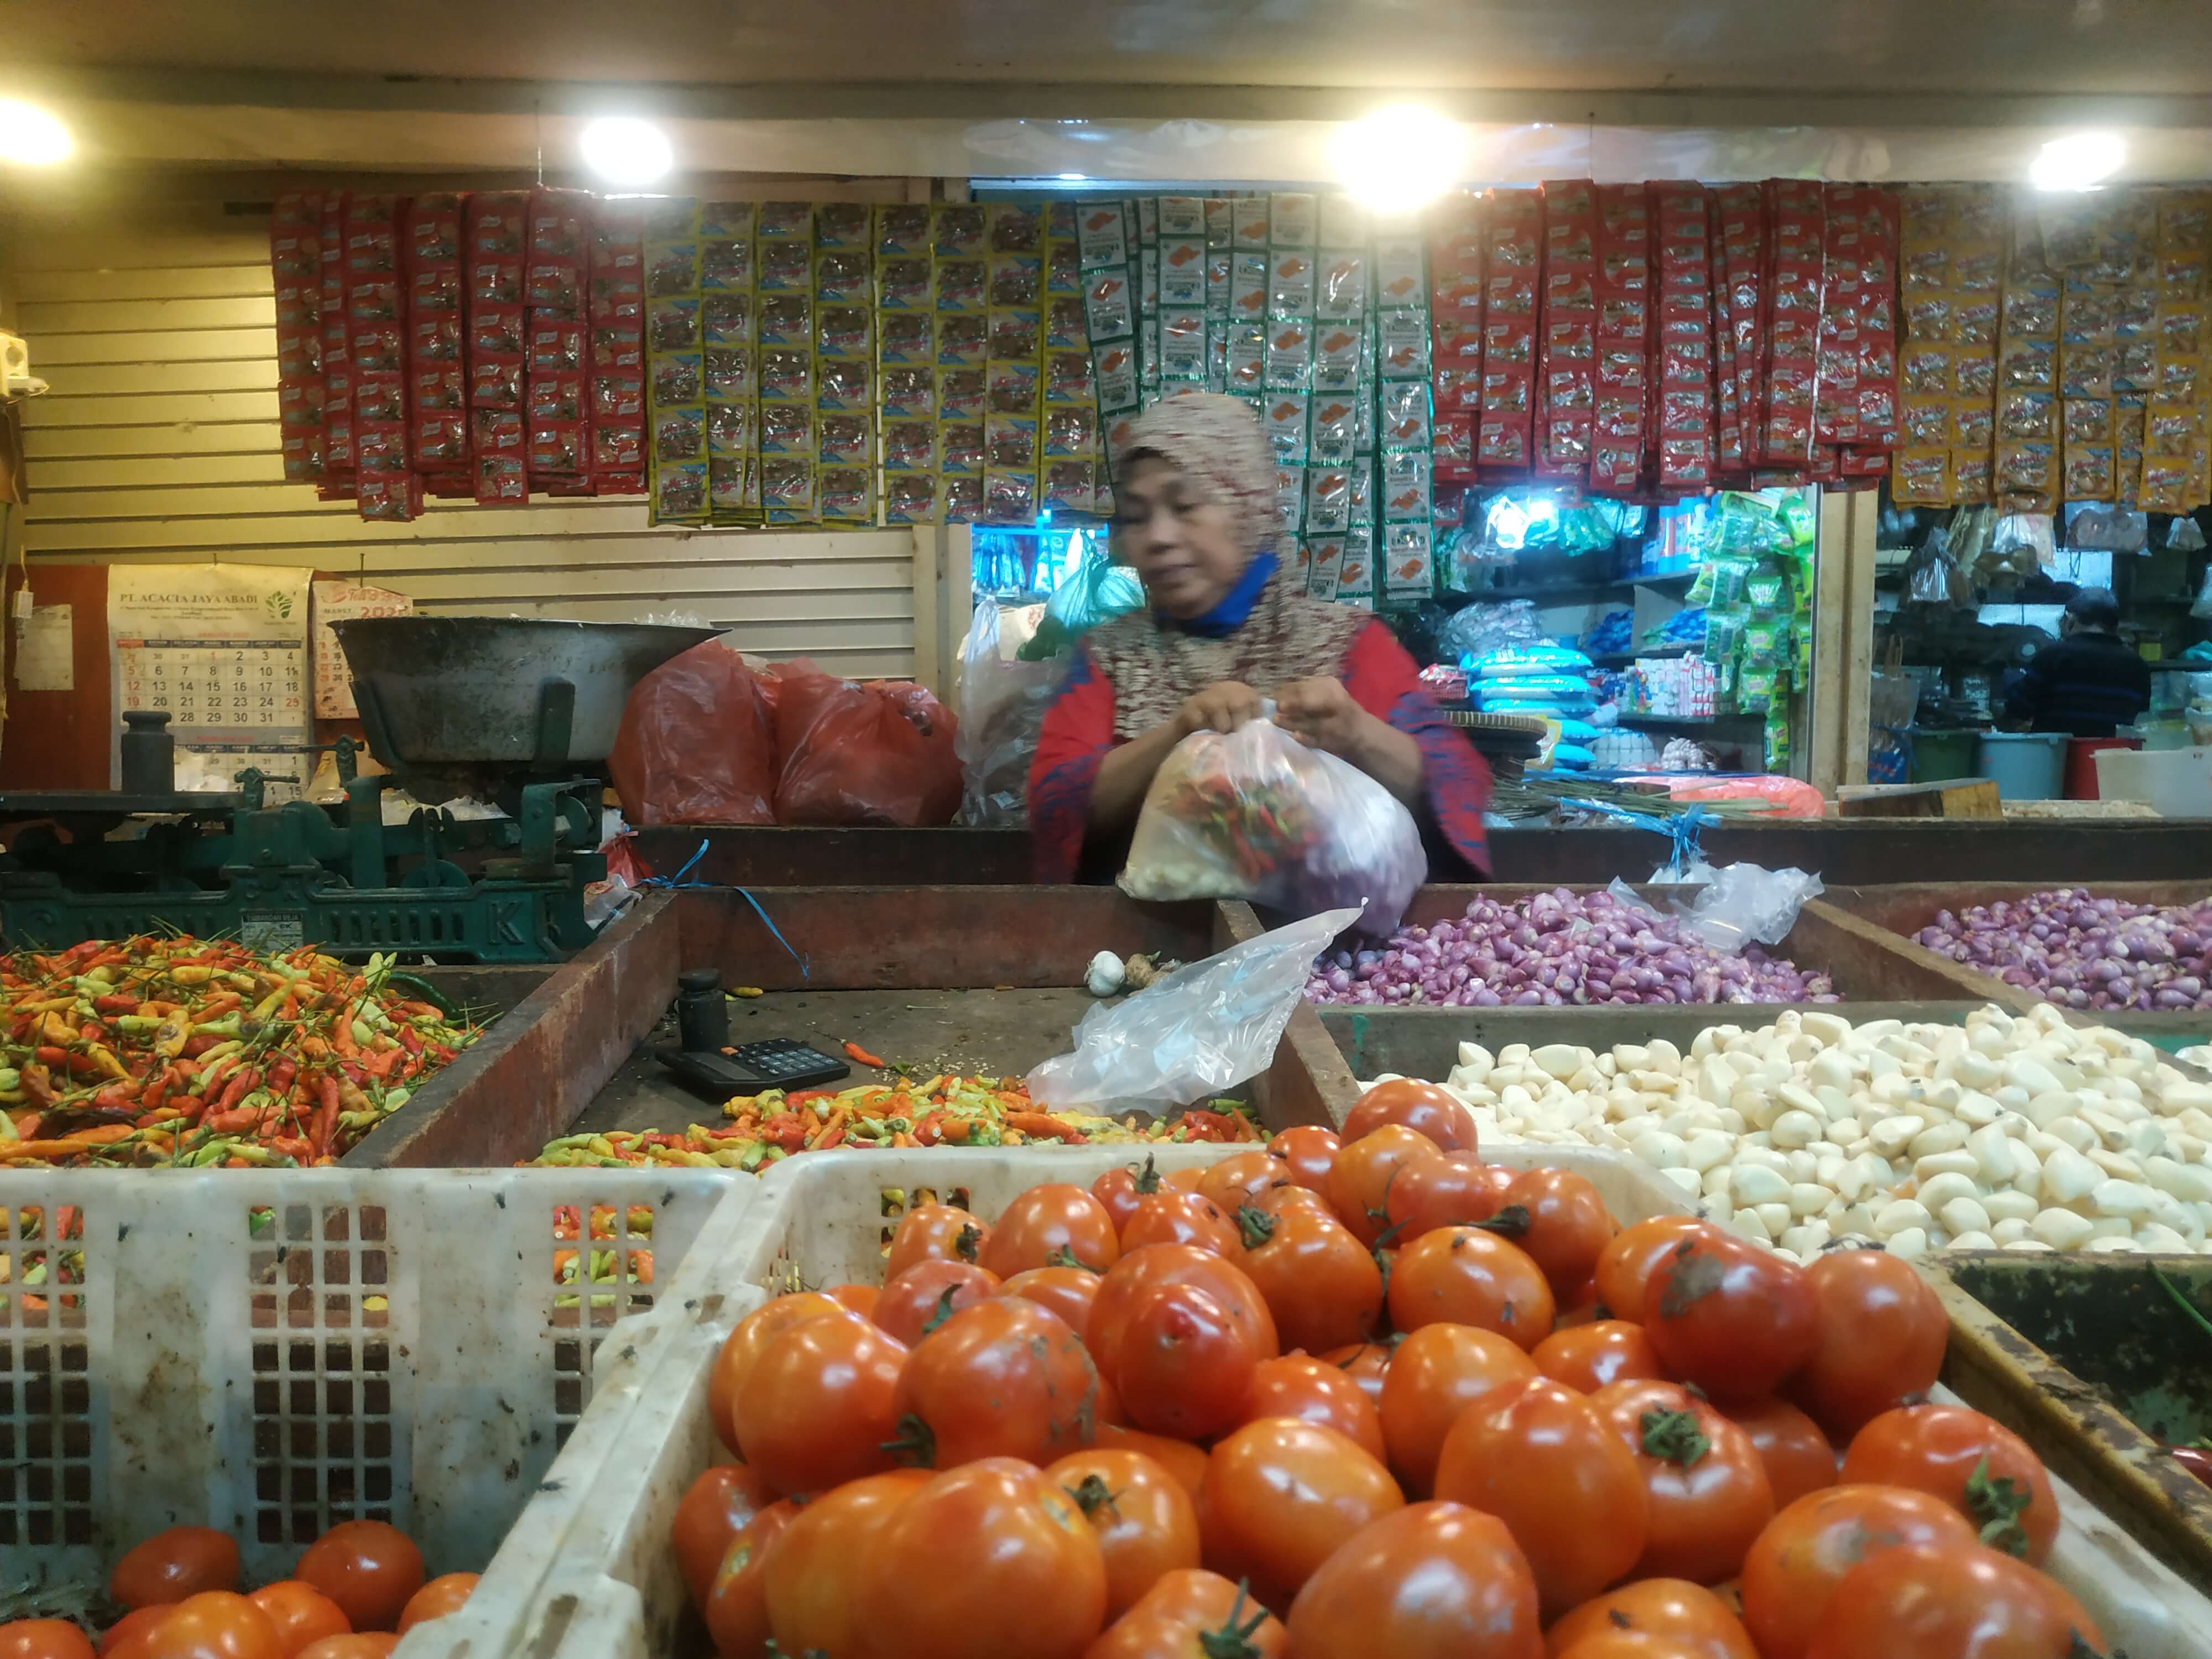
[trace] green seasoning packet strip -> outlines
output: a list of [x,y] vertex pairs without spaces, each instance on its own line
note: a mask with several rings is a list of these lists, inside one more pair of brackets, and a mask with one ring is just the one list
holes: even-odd
[[926,203],[879,206],[874,211],[877,390],[880,422],[878,439],[883,472],[883,518],[887,525],[934,522],[939,516],[932,266],[932,210]]
[[1376,248],[1376,333],[1378,382],[1376,422],[1381,462],[1377,474],[1381,531],[1379,597],[1389,606],[1408,605],[1431,596],[1434,589],[1430,283],[1426,265],[1428,240],[1418,219],[1409,216],[1378,225]]
[[1135,273],[1139,324],[1140,391],[1142,405],[1148,408],[1161,396],[1164,347],[1159,295],[1158,198],[1143,196],[1132,203],[1135,216]]
[[1228,198],[1210,198],[1203,203],[1206,258],[1206,389],[1220,393],[1227,390],[1227,343],[1231,319],[1233,222],[1233,204]]
[[1043,307],[1044,349],[1040,434],[1040,507],[1055,519],[1093,519],[1110,514],[1110,498],[1099,459],[1099,424],[1095,376],[1085,323],[1077,216],[1084,209],[1063,201],[1047,208]]
[[816,422],[817,505],[821,523],[842,526],[872,526],[875,522],[875,300],[872,221],[869,208],[859,204],[828,203],[816,209],[813,278]]
[[1044,215],[1041,207],[993,203],[988,209],[987,370],[982,517],[990,523],[1028,526],[1036,519],[1042,391]]
[[1076,230],[1086,329],[1097,402],[1102,459],[1101,478],[1109,479],[1115,428],[1135,416],[1141,405],[1131,240],[1134,212],[1128,203],[1107,201],[1081,204],[1076,215]]
[[1312,596],[1333,600],[1352,527],[1354,495],[1371,500],[1371,489],[1358,483],[1360,386],[1367,361],[1365,319],[1371,303],[1370,258],[1364,211],[1346,196],[1323,197],[1319,208],[1315,282],[1314,337],[1305,460],[1305,507],[1300,551],[1306,590]]
[[761,488],[764,520],[775,526],[818,523],[815,422],[816,387],[813,210],[810,203],[763,203],[757,221]]
[[709,502],[712,522],[722,525],[757,525],[762,521],[759,477],[757,204],[750,202],[709,202],[700,207],[701,298],[700,314],[707,420]]
[[658,201],[649,210],[644,228],[651,523],[704,524],[709,514],[706,398],[698,322],[701,297],[699,219],[696,200],[682,197]]
[[981,204],[948,204],[933,207],[932,240],[933,355],[937,427],[938,507],[945,522],[971,523],[981,519],[985,442],[986,375],[988,330],[986,210]]
[[1277,192],[1268,198],[1262,401],[1260,407],[1263,428],[1276,464],[1279,544],[1287,561],[1293,555],[1305,523],[1310,390],[1313,373],[1316,270],[1317,203],[1313,195]]

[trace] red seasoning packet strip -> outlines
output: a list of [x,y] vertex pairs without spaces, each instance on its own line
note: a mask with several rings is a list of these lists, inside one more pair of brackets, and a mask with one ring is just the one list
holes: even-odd
[[1541,186],[1545,240],[1534,476],[1578,487],[1589,482],[1595,385],[1598,213],[1596,186],[1589,180],[1547,181]]
[[531,487],[553,493],[581,493],[591,456],[587,305],[588,273],[592,246],[592,198],[584,191],[541,189],[531,192],[526,231],[524,295],[528,314],[526,338],[526,477]]
[[468,198],[464,217],[465,354],[476,501],[482,506],[521,505],[528,500],[524,404],[528,319],[524,288],[530,197],[527,191],[476,192]]
[[1735,409],[1741,459],[1729,465],[1754,465],[1759,457],[1760,392],[1763,382],[1765,343],[1764,267],[1767,219],[1763,193],[1756,183],[1723,186],[1715,191],[1726,301],[1722,311],[1728,335],[1718,354],[1722,372],[1734,372],[1736,386]]
[[1597,188],[1596,314],[1589,488],[1595,494],[1620,496],[1634,493],[1645,467],[1649,434],[1650,322],[1653,301],[1650,210],[1642,185],[1606,185]]
[[1657,308],[1654,346],[1656,419],[1656,488],[1662,496],[1699,492],[1711,487],[1715,469],[1715,390],[1710,228],[1705,188],[1695,184],[1668,182],[1650,186],[1656,250]]
[[418,195],[409,201],[404,216],[401,258],[409,295],[406,359],[412,425],[411,452],[426,494],[441,498],[469,498],[474,495],[471,460],[464,336],[465,316],[462,247],[466,196],[441,191]]
[[364,520],[409,520],[420,514],[422,489],[411,461],[407,352],[409,307],[402,252],[405,198],[382,193],[349,195],[342,222],[341,262],[351,383],[356,504]]
[[1433,479],[1437,485],[1471,483],[1474,477],[1474,429],[1480,407],[1484,301],[1484,221],[1487,203],[1471,192],[1450,192],[1431,208],[1428,222],[1431,292],[1433,429]]
[[1769,180],[1765,186],[1768,218],[1765,306],[1765,361],[1758,463],[1767,467],[1812,467],[1818,372],[1826,211],[1820,185],[1800,180]]
[[321,197],[319,257],[322,280],[319,307],[322,342],[323,410],[325,469],[319,484],[319,497],[325,501],[355,500],[356,466],[349,329],[347,316],[343,241],[347,191],[326,191]]
[[325,477],[325,458],[320,192],[288,192],[277,198],[272,211],[270,240],[277,345],[280,446],[284,477],[288,481],[320,483]]
[[593,216],[587,292],[590,435],[589,466],[595,495],[642,494],[647,490],[645,450],[646,416],[642,207],[634,201],[599,201]]
[[1532,440],[1535,396],[1536,342],[1543,235],[1541,200],[1533,190],[1499,190],[1492,192],[1483,240],[1484,295],[1481,385],[1475,439],[1475,459],[1480,477],[1502,483],[1527,477],[1534,455]]

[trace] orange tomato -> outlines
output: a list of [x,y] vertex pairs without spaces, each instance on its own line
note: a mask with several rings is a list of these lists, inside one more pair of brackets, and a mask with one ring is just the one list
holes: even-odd
[[247,1599],[262,1610],[276,1629],[284,1659],[293,1659],[301,1650],[326,1637],[352,1633],[350,1622],[337,1604],[309,1583],[295,1579],[277,1582],[250,1593]]
[[1106,1620],[1119,1619],[1169,1572],[1196,1568],[1200,1556],[1197,1517],[1191,1495],[1164,1465],[1139,1452],[1095,1448],[1060,1459],[1045,1468],[1045,1478],[1067,1493],[1096,1532],[1105,1570],[1107,1590]]
[[757,1472],[741,1463],[711,1467],[696,1479],[677,1506],[672,1526],[672,1543],[681,1572],[695,1607],[702,1606],[731,1540],[754,1516],[778,1497]]
[[260,1608],[244,1596],[228,1591],[204,1591],[186,1597],[176,1603],[148,1638],[148,1651],[163,1659],[283,1659],[283,1651],[276,1626]]
[[453,1572],[431,1579],[409,1600],[400,1616],[397,1632],[403,1636],[416,1625],[441,1618],[459,1610],[465,1603],[479,1581],[479,1575],[471,1572]]
[[116,1564],[109,1577],[110,1597],[129,1608],[176,1602],[205,1590],[234,1590],[240,1580],[240,1561],[237,1543],[229,1534],[205,1527],[177,1527],[165,1530],[131,1548]]
[[1718,1595],[1703,1587],[1678,1578],[1650,1578],[1634,1581],[1588,1600],[1555,1622],[1546,1633],[1547,1653],[1559,1659],[1587,1638],[1616,1632],[1669,1644],[1661,1652],[1680,1652],[1690,1659],[1762,1659],[1740,1619]]
[[392,1630],[408,1601],[424,1582],[423,1559],[416,1544],[395,1526],[374,1521],[353,1521],[334,1525],[303,1553],[294,1574],[328,1596],[344,1613],[356,1631]]
[[1404,1127],[1421,1133],[1443,1152],[1477,1151],[1476,1125],[1470,1110],[1443,1086],[1409,1079],[1395,1079],[1375,1085],[1362,1095],[1346,1118],[1341,1137],[1347,1146],[1386,1124]]
[[942,1260],[978,1263],[993,1231],[968,1211],[945,1204],[921,1204],[908,1211],[895,1231],[884,1267],[886,1283],[924,1261]]
[[979,1254],[978,1263],[1003,1279],[1031,1268],[1057,1266],[1085,1267],[1102,1273],[1111,1267],[1122,1254],[1115,1231],[1106,1208],[1085,1188],[1064,1183],[1049,1183],[1028,1188],[1008,1206]]
[[1601,1320],[1577,1328],[1555,1331],[1531,1352],[1539,1371],[1586,1395],[1619,1380],[1662,1378],[1666,1374],[1641,1326],[1624,1320]]
[[1516,1245],[1480,1227],[1451,1227],[1429,1232],[1400,1251],[1386,1295],[1392,1322],[1396,1329],[1410,1333],[1431,1323],[1450,1322],[1497,1332],[1530,1351],[1551,1334],[1556,1304],[1552,1290],[1536,1263]]
[[825,1316],[860,1317],[843,1304],[822,1292],[802,1292],[775,1297],[740,1321],[725,1340],[709,1376],[708,1409],[717,1437],[726,1449],[734,1454],[738,1449],[732,1416],[732,1405],[738,1389],[768,1343],[781,1332],[806,1319]]
[[1267,1152],[1285,1162],[1287,1179],[1297,1186],[1317,1192],[1326,1193],[1329,1170],[1341,1146],[1340,1139],[1334,1131],[1316,1126],[1297,1126],[1279,1132],[1267,1144]]
[[1293,1418],[1334,1430],[1354,1442],[1379,1462],[1387,1456],[1380,1414],[1360,1386],[1337,1367],[1302,1354],[1269,1358],[1255,1366],[1240,1420],[1247,1423],[1266,1417]]
[[53,1619],[27,1619],[0,1624],[0,1659],[94,1659],[94,1649],[91,1641],[77,1626],[67,1620]]
[[1364,1245],[1374,1246],[1389,1224],[1386,1195],[1400,1170],[1413,1162],[1442,1158],[1443,1152],[1436,1142],[1413,1130],[1397,1124],[1386,1124],[1370,1133],[1346,1141],[1332,1164],[1327,1196],[1342,1224]]
[[1423,1498],[1431,1493],[1442,1448],[1451,1426],[1469,1407],[1500,1386],[1536,1376],[1536,1367],[1528,1354],[1508,1337],[1462,1324],[1439,1323],[1424,1327],[1402,1339],[1382,1374],[1380,1410],[1390,1467],[1408,1492]]

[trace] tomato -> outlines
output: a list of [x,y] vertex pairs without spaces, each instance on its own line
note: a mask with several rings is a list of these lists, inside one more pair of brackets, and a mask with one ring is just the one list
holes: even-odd
[[1982,1540],[2039,1566],[2049,1555],[2060,1524],[2057,1506],[2044,1467],[2024,1441],[1993,1419],[1965,1406],[1925,1404],[1892,1410],[1874,1419],[1850,1441],[1839,1480],[1905,1486],[1930,1493],[1949,1504],[1975,1524]]
[[1625,1576],[1641,1558],[1648,1540],[1650,1505],[1638,1462],[1585,1397],[1547,1377],[1534,1376],[1501,1386],[1468,1407],[1447,1434],[1437,1466],[1433,1487],[1438,1498],[1468,1505],[1504,1523],[1526,1559],[1547,1617],[1556,1617]]
[[1139,1197],[1161,1190],[1163,1184],[1153,1156],[1148,1153],[1141,1171],[1129,1165],[1108,1170],[1093,1182],[1091,1193],[1106,1211],[1117,1235],[1134,1212]]
[[1511,1243],[1479,1227],[1453,1227],[1430,1232],[1400,1251],[1386,1295],[1392,1323],[1398,1330],[1410,1332],[1435,1322],[1452,1322],[1498,1332],[1528,1351],[1551,1334],[1556,1304],[1548,1283],[1533,1260]]
[[388,1632],[357,1632],[321,1638],[303,1650],[294,1659],[386,1659],[398,1643],[397,1635]]
[[301,1649],[325,1637],[351,1633],[350,1622],[338,1605],[313,1586],[299,1580],[283,1580],[252,1592],[247,1598],[267,1616],[277,1634],[281,1654],[290,1659]]
[[1414,1131],[1399,1125],[1388,1125],[1357,1139],[1348,1139],[1332,1164],[1327,1195],[1339,1218],[1364,1245],[1374,1246],[1389,1225],[1386,1194],[1395,1176],[1406,1164],[1443,1156],[1436,1143]]
[[976,1265],[991,1236],[992,1229],[967,1210],[946,1204],[924,1203],[909,1209],[896,1228],[883,1269],[886,1284],[922,1261],[932,1260],[959,1261]]
[[1468,1109],[1443,1086],[1404,1078],[1382,1082],[1367,1090],[1347,1114],[1340,1135],[1346,1146],[1386,1125],[1401,1126],[1420,1133],[1443,1152],[1474,1152],[1477,1150],[1476,1122]]
[[95,1650],[91,1641],[76,1624],[59,1619],[25,1619],[0,1624],[0,1659],[94,1659]]
[[1100,1631],[1107,1602],[1107,1570],[1098,1537],[1073,1499],[1037,1469],[1013,1460],[994,1457],[940,1474],[884,1524],[874,1538],[866,1583],[860,1593],[865,1628],[893,1635],[889,1646],[902,1659],[1078,1659]]
[[205,1590],[234,1589],[240,1580],[240,1560],[238,1545],[229,1534],[204,1527],[174,1527],[143,1541],[125,1553],[111,1571],[107,1587],[112,1599],[130,1609],[178,1601]]
[[97,1650],[103,1656],[120,1650],[134,1659],[141,1659],[149,1644],[145,1639],[166,1614],[173,1603],[153,1603],[127,1613],[101,1634]]
[[1599,1301],[1594,1275],[1571,1290],[1561,1290],[1556,1293],[1557,1307],[1554,1322],[1554,1332],[1587,1325],[1606,1316],[1608,1312]]
[[1437,1461],[1449,1429],[1465,1410],[1498,1388],[1538,1374],[1530,1357],[1507,1336],[1468,1326],[1439,1322],[1407,1335],[1390,1356],[1382,1378],[1380,1410],[1391,1468],[1408,1492],[1427,1497],[1432,1490]]
[[332,1526],[303,1553],[293,1573],[337,1603],[356,1632],[392,1630],[407,1601],[425,1581],[421,1551],[407,1535],[386,1522],[354,1520]]
[[1327,1351],[1319,1357],[1325,1362],[1337,1367],[1360,1387],[1380,1413],[1384,1376],[1398,1339],[1394,1337],[1385,1341],[1361,1341]]
[[1708,1224],[1688,1216],[1660,1216],[1629,1226],[1615,1235],[1601,1253],[1595,1272],[1599,1301],[1611,1317],[1638,1322],[1642,1319],[1646,1285],[1659,1261],[1686,1239],[1715,1232]]
[[1287,1163],[1269,1152],[1256,1149],[1232,1153],[1207,1167],[1202,1174],[1199,1193],[1231,1217],[1241,1206],[1260,1193],[1290,1178]]
[[1115,1229],[1104,1206],[1081,1188],[1066,1184],[1046,1184],[1027,1189],[1008,1206],[981,1252],[978,1263],[1004,1279],[1031,1268],[1053,1266],[1086,1267],[1103,1273],[1112,1266],[1121,1254]]
[[1646,1286],[1641,1319],[1668,1374],[1698,1385],[1716,1400],[1750,1400],[1771,1393],[1804,1363],[1819,1340],[1817,1303],[1803,1270],[1761,1245],[1716,1231],[1681,1242],[1658,1263]]
[[709,1413],[719,1440],[732,1454],[738,1449],[730,1410],[737,1389],[767,1343],[781,1331],[805,1319],[824,1316],[854,1316],[849,1309],[821,1292],[805,1292],[775,1297],[740,1321],[725,1340],[709,1377]]
[[1504,1191],[1504,1206],[1523,1208],[1528,1218],[1526,1231],[1514,1237],[1519,1247],[1534,1261],[1559,1296],[1571,1294],[1591,1279],[1600,1255],[1616,1231],[1614,1223],[1595,1185],[1583,1176],[1563,1170],[1540,1168],[1519,1172]]
[[1419,1159],[1407,1165],[1389,1184],[1384,1206],[1396,1241],[1401,1246],[1439,1228],[1490,1220],[1502,1206],[1510,1176],[1486,1164],[1474,1152],[1449,1152],[1437,1159]]
[[1762,1659],[1740,1620],[1714,1592],[1685,1580],[1662,1577],[1638,1580],[1588,1600],[1552,1625],[1546,1636],[1547,1653],[1559,1659],[1583,1638],[1607,1632],[1639,1633],[1667,1640],[1693,1659]]
[[1286,1621],[1293,1652],[1303,1659],[1540,1659],[1542,1646],[1536,1585],[1508,1529],[1498,1519],[1450,1502],[1426,1502],[1389,1513],[1349,1536],[1315,1571],[1297,1595]]
[[1642,1327],[1626,1321],[1607,1319],[1565,1330],[1557,1330],[1531,1352],[1536,1368],[1547,1376],[1586,1395],[1620,1380],[1662,1378],[1666,1374]]
[[696,1479],[679,1502],[672,1523],[672,1542],[679,1568],[695,1607],[702,1606],[732,1539],[763,1509],[775,1501],[777,1495],[755,1470],[743,1464],[723,1464],[708,1468]]
[[957,1311],[998,1295],[1001,1287],[998,1276],[969,1263],[937,1259],[919,1262],[884,1285],[871,1322],[884,1333],[909,1349]]
[[781,1495],[817,1492],[890,1467],[893,1455],[882,1448],[896,1435],[896,1387],[908,1350],[866,1321],[846,1316],[804,1320],[769,1339],[732,1401],[732,1419],[741,1455]]
[[1210,1571],[1186,1570],[1168,1573],[1087,1650],[1084,1659],[1284,1659],[1288,1638],[1281,1624],[1251,1598],[1248,1589]]
[[862,1318],[872,1318],[880,1295],[880,1287],[856,1283],[845,1283],[828,1287],[823,1293]]
[[1906,1488],[1855,1484],[1831,1486],[1792,1501],[1760,1534],[1742,1565],[1743,1616],[1765,1659],[1802,1659],[1838,1583],[1862,1561],[1883,1550],[1914,1546],[1976,1542],[1974,1529],[1938,1497]]
[[1192,1192],[1198,1192],[1206,1173],[1203,1166],[1195,1166],[1170,1172],[1163,1179],[1165,1185]]
[[1239,1264],[1266,1300],[1283,1346],[1318,1353],[1361,1340],[1372,1328],[1384,1302],[1382,1273],[1370,1250],[1328,1213],[1295,1209],[1271,1218],[1249,1208],[1242,1218],[1249,1244]]
[[149,1651],[163,1659],[284,1659],[276,1627],[263,1610],[244,1596],[228,1591],[201,1591],[181,1599],[149,1637]]
[[[817,1648],[837,1659],[851,1659],[865,1651],[866,1626],[859,1603],[872,1575],[872,1550],[884,1528],[935,1478],[924,1470],[896,1470],[849,1481],[805,1504],[761,1554],[760,1594],[769,1630],[781,1651],[795,1656]],[[737,1595],[725,1607],[725,1629],[736,1626]],[[741,1579],[750,1568],[740,1562],[736,1576]],[[726,1559],[724,1576],[731,1576],[731,1563]]]
[[1101,1282],[1101,1276],[1083,1268],[1050,1267],[1028,1270],[1005,1282],[1000,1293],[1035,1302],[1060,1317],[1079,1334],[1086,1330]]
[[988,1456],[1015,1456],[1039,1466],[1091,1443],[1098,1396],[1097,1375],[1079,1336],[1054,1313],[1027,1299],[999,1297],[969,1307],[951,1317],[913,1352],[898,1378],[894,1407],[902,1460],[942,1469]]
[[2007,1554],[1975,1543],[1893,1549],[1878,1553],[1852,1570],[1838,1583],[1825,1618],[1807,1650],[1807,1659],[1859,1659],[1873,1654],[1886,1659],[2069,1659],[2105,1651],[2103,1638],[2081,1604],[2054,1580]]
[[1814,1420],[1784,1400],[1772,1398],[1722,1407],[1723,1413],[1747,1434],[1767,1474],[1778,1512],[1806,1493],[1836,1484],[1838,1457]]
[[1103,1277],[1084,1335],[1101,1375],[1119,1382],[1122,1329],[1132,1307],[1156,1284],[1191,1283],[1208,1289],[1249,1334],[1255,1359],[1274,1356],[1280,1349],[1277,1328],[1267,1305],[1255,1283],[1239,1267],[1211,1252],[1185,1245],[1154,1245],[1128,1254]]
[[1214,1445],[1197,1502],[1203,1557],[1211,1569],[1231,1578],[1249,1581],[1256,1597],[1272,1607],[1285,1607],[1338,1545],[1369,1522],[1403,1507],[1403,1494],[1380,1462],[1335,1431],[1294,1419],[1273,1418],[1247,1424],[1231,1432]]
[[1106,1620],[1119,1619],[1169,1572],[1196,1568],[1200,1559],[1198,1524],[1192,1496],[1162,1464],[1139,1452],[1094,1449],[1062,1458],[1045,1469],[1045,1477],[1074,1501],[1097,1534],[1106,1575]]
[[[1332,1220],[1336,1219],[1324,1195],[1310,1188],[1286,1182],[1278,1183],[1251,1198],[1239,1211],[1236,1218],[1243,1225],[1246,1210],[1273,1218],[1294,1211],[1324,1216]],[[1248,1250],[1251,1247],[1249,1234],[1245,1240]]]
[[716,1652],[724,1659],[762,1659],[770,1636],[765,1595],[765,1565],[771,1551],[801,1510],[788,1499],[778,1501],[760,1510],[731,1540],[701,1608]]
[[1191,1244],[1234,1261],[1244,1253],[1237,1225],[1218,1203],[1202,1194],[1170,1188],[1140,1198],[1130,1219],[1122,1230],[1120,1243],[1123,1253],[1152,1244]]
[[1206,1450],[1188,1441],[1159,1436],[1122,1425],[1101,1425],[1094,1449],[1142,1453],[1165,1469],[1194,1501],[1209,1460]]
[[1635,1571],[1639,1577],[1680,1577],[1706,1584],[1718,1583],[1737,1573],[1751,1545],[1775,1513],[1772,1495],[1763,1466],[1747,1435],[1708,1403],[1674,1382],[1638,1380],[1614,1382],[1589,1398],[1636,1457],[1650,1503],[1648,1543]]
[[1297,1126],[1279,1132],[1267,1142],[1267,1151],[1285,1163],[1287,1178],[1295,1185],[1318,1192],[1326,1193],[1330,1169],[1342,1143],[1336,1132],[1317,1126]]
[[1239,1422],[1259,1358],[1249,1334],[1207,1286],[1188,1283],[1156,1285],[1132,1305],[1121,1332],[1115,1383],[1126,1413],[1138,1426],[1159,1433],[1194,1439],[1210,1437]]
[[479,1574],[464,1571],[445,1574],[431,1579],[410,1599],[398,1620],[398,1632],[403,1635],[416,1625],[440,1619],[461,1609],[479,1582]]
[[1696,1639],[1616,1629],[1590,1633],[1561,1652],[1560,1659],[1700,1659],[1703,1650]]
[[1948,1319],[1936,1294],[1911,1264],[1879,1249],[1839,1249],[1826,1252],[1804,1272],[1816,1300],[1818,1338],[1812,1354],[1790,1383],[1790,1394],[1838,1443],[1848,1442],[1867,1422],[1932,1387],[1937,1380],[1948,1335]]
[[1272,1416],[1294,1418],[1329,1428],[1346,1436],[1378,1461],[1385,1459],[1386,1449],[1379,1412],[1363,1389],[1340,1370],[1322,1361],[1301,1354],[1268,1359],[1257,1365],[1239,1419],[1245,1423]]

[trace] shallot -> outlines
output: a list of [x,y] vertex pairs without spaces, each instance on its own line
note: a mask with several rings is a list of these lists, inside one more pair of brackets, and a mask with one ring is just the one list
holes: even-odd
[[2212,1008],[2212,898],[2188,907],[2163,907],[2094,896],[2086,889],[2061,888],[1954,912],[1946,908],[1913,937],[1917,944],[1976,969],[2031,991],[2064,1008],[2166,1012]]

